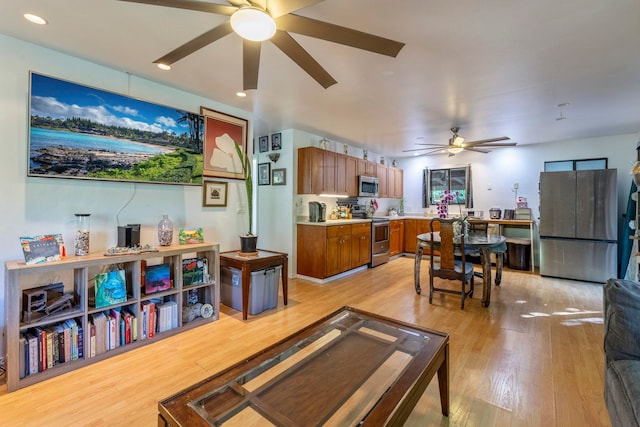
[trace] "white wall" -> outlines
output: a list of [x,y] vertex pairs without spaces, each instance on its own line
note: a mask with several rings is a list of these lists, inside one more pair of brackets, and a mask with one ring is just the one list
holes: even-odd
[[[3,59],[0,71],[0,142],[2,149],[0,160],[1,203],[0,208],[0,258],[2,262],[23,257],[18,237],[47,233],[62,233],[68,247],[73,244],[74,212],[91,212],[91,251],[101,251],[117,244],[116,215],[120,209],[119,224],[142,223],[141,243],[157,244],[157,222],[167,213],[174,223],[174,227],[203,227],[206,241],[220,243],[221,250],[233,250],[239,247],[238,235],[247,228],[247,212],[237,213],[237,205],[246,203],[243,181],[231,180],[229,184],[227,208],[202,208],[201,186],[169,185],[27,177],[29,70],[90,86],[189,111],[199,112],[201,106],[249,119],[251,125],[252,117],[250,113],[223,105],[215,101],[164,86],[82,60],[11,38],[0,35],[0,55]],[[4,330],[4,293],[5,285],[3,274],[0,278],[0,327]],[[252,131],[250,127],[248,138],[252,141]]]

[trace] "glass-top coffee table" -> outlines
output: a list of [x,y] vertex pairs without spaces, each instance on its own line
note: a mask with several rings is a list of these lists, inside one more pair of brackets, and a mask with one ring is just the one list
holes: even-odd
[[438,374],[442,414],[447,416],[449,411],[448,362],[448,335],[348,307],[344,307],[278,343],[231,367],[160,402],[158,426],[320,426],[399,426],[403,424],[435,374]]

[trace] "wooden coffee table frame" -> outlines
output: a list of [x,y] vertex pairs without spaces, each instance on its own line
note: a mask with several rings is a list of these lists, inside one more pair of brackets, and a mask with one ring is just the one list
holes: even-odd
[[158,426],[182,426],[241,425],[250,421],[264,420],[278,426],[323,425],[402,426],[436,373],[438,377],[442,414],[449,416],[449,338],[447,334],[423,328],[348,307],[344,307],[275,344],[207,379],[160,402]]

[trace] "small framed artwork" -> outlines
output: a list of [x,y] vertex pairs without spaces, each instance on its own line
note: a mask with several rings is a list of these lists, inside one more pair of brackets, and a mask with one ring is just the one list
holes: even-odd
[[209,181],[205,180],[203,183],[203,207],[227,207],[227,182]]
[[274,169],[272,172],[272,185],[286,185],[286,169],[282,168],[283,169]]
[[274,150],[279,150],[282,148],[281,141],[281,133],[276,133],[271,135],[271,149]]
[[260,137],[259,138],[259,152],[261,153],[269,151],[269,147],[268,136],[262,136]]
[[258,185],[270,185],[270,163],[261,163],[259,164],[258,165]]

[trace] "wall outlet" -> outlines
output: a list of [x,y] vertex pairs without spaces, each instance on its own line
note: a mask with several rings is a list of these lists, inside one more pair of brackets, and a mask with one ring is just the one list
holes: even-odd
[[513,185],[513,189],[516,190],[519,188],[519,184],[518,183],[514,183]]

